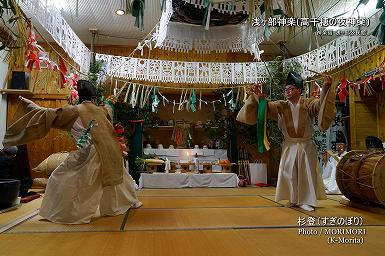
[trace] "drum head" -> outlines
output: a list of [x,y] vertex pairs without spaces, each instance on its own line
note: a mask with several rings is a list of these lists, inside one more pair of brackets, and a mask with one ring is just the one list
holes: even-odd
[[350,151],[341,159],[337,166],[336,175],[336,182],[341,192],[349,199],[353,201],[379,204],[385,207],[385,153],[380,152],[378,153],[373,153],[361,150],[359,151]]
[[382,205],[385,206],[385,153],[382,153],[382,158],[377,162],[373,175],[373,181],[374,191],[377,197],[377,198]]
[[344,165],[349,161],[351,161],[351,158],[358,159],[359,159],[364,155],[366,151],[360,150],[361,151],[356,150],[358,151],[350,151],[344,155],[344,156],[339,162],[337,166],[336,175],[336,181],[339,188],[342,194],[351,200],[356,200],[354,201],[360,200],[358,188],[357,189],[355,178],[356,180],[356,175],[355,172],[357,171],[352,169],[354,168],[344,168]]

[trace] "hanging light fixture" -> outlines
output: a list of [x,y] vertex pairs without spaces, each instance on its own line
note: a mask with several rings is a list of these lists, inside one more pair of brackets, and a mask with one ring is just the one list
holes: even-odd
[[121,2],[120,6],[121,7],[117,9],[115,13],[120,16],[124,15],[125,14],[124,7],[124,0],[119,1]]

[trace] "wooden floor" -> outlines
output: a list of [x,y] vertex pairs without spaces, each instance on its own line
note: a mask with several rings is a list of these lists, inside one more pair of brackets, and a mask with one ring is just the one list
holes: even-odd
[[[41,199],[35,200],[13,211],[0,214],[0,256],[26,255],[53,256],[68,255],[74,256],[115,255],[216,255],[339,255],[385,255],[385,215],[345,206],[338,202],[339,196],[330,196],[328,200],[320,201],[320,207],[314,212],[305,212],[297,208],[287,208],[274,201],[275,188],[249,188],[209,189],[143,189],[137,193],[144,204],[142,208],[128,211],[125,215],[113,217],[95,218],[91,224],[81,225],[61,225],[48,222],[37,215]],[[299,220],[305,222],[304,226],[298,224]],[[334,220],[340,224],[326,223]],[[349,234],[335,234],[345,232]],[[361,231],[365,234],[356,234]],[[356,243],[363,240],[362,244]]]

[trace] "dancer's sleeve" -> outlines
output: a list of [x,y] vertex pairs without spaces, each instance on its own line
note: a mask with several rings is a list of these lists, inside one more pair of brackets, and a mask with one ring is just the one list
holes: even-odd
[[55,128],[69,131],[78,117],[78,112],[76,106],[66,106],[62,108],[44,108],[27,99],[20,97],[20,103],[14,116],[12,123],[8,128],[4,137],[3,144],[5,147],[24,144],[28,143],[35,140],[40,139],[47,135],[51,128]]
[[336,115],[335,98],[336,100],[336,91],[332,84],[331,86],[323,86],[320,98],[318,99],[312,98],[307,101],[308,108],[310,116],[318,116],[318,124],[321,131],[327,130],[334,119]]
[[110,104],[107,103],[103,105],[103,111],[104,111],[107,118],[111,123],[114,123],[113,116],[113,109]]
[[[256,94],[252,93],[247,99],[244,105],[239,112],[237,116],[237,121],[251,125],[253,125],[257,123],[258,108],[259,102],[259,98]],[[282,101],[268,101],[267,110],[267,118],[277,121],[279,111]]]
[[277,121],[278,119],[278,115],[280,112],[280,108],[282,104],[283,101],[279,100],[277,101],[269,101],[268,104],[267,114],[267,118],[270,119]]
[[259,98],[256,94],[252,93],[247,99],[244,105],[238,113],[236,120],[240,122],[245,123],[251,125],[253,125],[257,123],[258,106]]

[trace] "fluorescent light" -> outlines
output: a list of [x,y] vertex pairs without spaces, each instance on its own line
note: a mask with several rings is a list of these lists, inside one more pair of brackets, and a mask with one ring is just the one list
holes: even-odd
[[117,15],[121,16],[125,14],[125,11],[121,9],[118,9],[116,12]]
[[116,10],[116,14],[119,16],[121,16],[125,14],[124,7],[125,2],[126,1],[122,0],[120,2],[120,7]]

